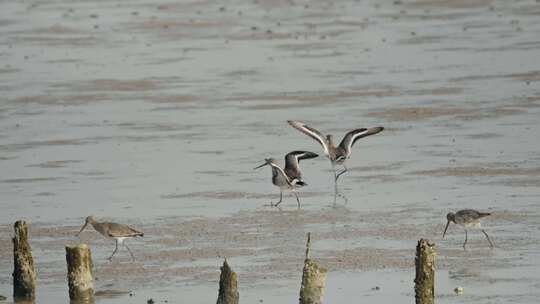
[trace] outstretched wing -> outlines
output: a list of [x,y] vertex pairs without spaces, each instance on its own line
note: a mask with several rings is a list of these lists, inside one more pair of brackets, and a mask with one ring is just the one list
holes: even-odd
[[326,155],[329,155],[329,150],[327,141],[323,134],[317,130],[308,126],[302,122],[292,120],[288,120],[288,122],[291,126],[319,142],[323,148]]
[[309,159],[313,158],[318,157],[318,154],[312,152],[306,151],[293,151],[286,154],[285,159],[285,171],[290,178],[292,179],[300,176],[299,161],[305,159]]
[[283,169],[276,164],[272,162],[268,162],[269,165],[276,169],[277,169],[277,173],[283,175],[288,184],[291,184],[291,178],[287,175]]
[[382,127],[374,127],[372,128],[362,128],[353,130],[347,133],[344,137],[339,146],[347,152],[347,155],[349,155],[352,148],[354,144],[358,139],[372,135],[376,134],[384,130],[384,128]]

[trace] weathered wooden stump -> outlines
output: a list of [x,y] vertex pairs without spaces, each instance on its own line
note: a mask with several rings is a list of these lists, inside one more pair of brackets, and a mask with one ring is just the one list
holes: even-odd
[[66,246],[66,258],[68,271],[67,278],[68,278],[69,294],[70,300],[79,303],[84,303],[93,302],[94,295],[93,274],[92,269],[93,267],[90,249],[86,244],[78,244],[80,245]]
[[309,258],[310,254],[310,248],[311,244],[310,237],[310,233],[308,233],[306,248],[306,259],[305,257],[303,272],[299,303],[302,304],[321,304],[323,301],[325,282],[327,269],[321,267],[315,262]]
[[239,295],[237,281],[237,277],[236,273],[232,270],[228,264],[226,258],[221,268],[221,272],[219,286],[219,291],[218,295],[217,304],[239,304]]
[[434,304],[434,287],[435,265],[435,254],[434,244],[430,244],[428,240],[424,239],[419,239],[416,249],[416,255],[415,262],[416,266],[415,289],[415,296],[416,304]]
[[26,222],[22,221],[17,221],[14,225],[14,237],[12,238],[13,244],[14,261],[13,282],[13,297],[18,300],[33,300],[35,297],[35,290],[36,272],[35,274],[33,259],[30,246],[28,242],[28,228]]

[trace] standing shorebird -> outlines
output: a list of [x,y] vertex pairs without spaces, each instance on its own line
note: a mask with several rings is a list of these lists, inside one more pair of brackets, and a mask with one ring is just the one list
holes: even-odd
[[470,228],[480,229],[486,237],[489,243],[491,248],[493,248],[493,245],[488,235],[481,227],[480,219],[492,215],[489,213],[483,213],[475,210],[469,209],[465,209],[459,211],[455,213],[451,212],[447,214],[447,223],[445,229],[443,233],[443,239],[449,226],[450,222],[457,224],[463,227],[465,231],[465,240],[463,244],[464,251],[468,239],[467,234],[467,229]]
[[[326,135],[326,137],[319,131],[306,125],[305,123],[297,121],[289,120],[288,122],[291,126],[314,139],[323,147],[325,155],[328,157],[331,163],[334,174],[335,188],[337,193],[337,179],[343,174],[347,172],[347,168],[345,165],[345,161],[350,157],[354,143],[359,139],[365,137],[376,134],[384,130],[384,127],[360,128],[347,132],[338,146],[334,145],[333,136],[331,135]],[[344,169],[338,173],[335,167],[337,165],[342,165]]]
[[93,216],[88,216],[85,221],[85,223],[77,234],[78,237],[82,231],[86,228],[88,224],[91,224],[95,230],[105,237],[114,239],[116,243],[116,247],[112,254],[112,255],[107,259],[111,261],[113,256],[117,252],[119,243],[124,245],[127,249],[131,256],[134,261],[135,258],[128,246],[124,242],[125,239],[140,236],[145,236],[142,232],[136,230],[126,225],[110,222],[97,222]]
[[309,159],[317,157],[319,155],[312,152],[302,151],[293,151],[285,155],[285,168],[283,169],[277,165],[276,160],[272,158],[265,159],[265,163],[253,169],[261,168],[266,165],[270,165],[272,169],[272,183],[276,186],[280,188],[280,200],[274,205],[270,202],[271,206],[277,206],[282,202],[283,190],[290,190],[295,195],[299,208],[300,206],[300,202],[297,194],[295,190],[303,186],[307,185],[301,178],[301,173],[299,167],[299,161],[305,159]]

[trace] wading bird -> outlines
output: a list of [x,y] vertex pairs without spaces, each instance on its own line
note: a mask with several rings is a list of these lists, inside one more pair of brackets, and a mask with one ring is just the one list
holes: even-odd
[[107,259],[111,261],[113,256],[117,252],[118,248],[118,244],[123,244],[127,249],[131,256],[134,261],[135,258],[128,246],[124,242],[125,239],[132,238],[145,235],[141,232],[136,230],[126,225],[110,222],[97,222],[93,216],[88,216],[85,221],[85,223],[80,230],[75,236],[79,236],[82,231],[86,228],[88,224],[91,224],[95,230],[105,237],[114,239],[116,243],[116,247],[112,254],[112,255]]
[[486,237],[489,243],[491,248],[493,248],[493,245],[488,235],[481,227],[480,219],[481,219],[492,214],[488,213],[483,213],[475,210],[469,209],[465,209],[456,212],[456,213],[451,212],[447,214],[447,223],[445,229],[443,233],[443,239],[449,226],[450,222],[452,222],[463,227],[465,231],[465,240],[463,244],[464,251],[465,250],[467,241],[468,240],[467,231],[468,228],[480,229]]
[[282,202],[283,190],[290,190],[295,196],[300,209],[300,202],[297,194],[295,190],[303,186],[307,185],[301,178],[301,173],[299,167],[299,161],[305,159],[309,159],[317,157],[318,155],[312,152],[302,151],[293,151],[285,155],[285,168],[283,169],[279,166],[277,164],[276,160],[272,158],[265,159],[265,163],[253,169],[257,169],[267,165],[271,166],[272,170],[272,183],[276,186],[280,188],[280,199],[275,205],[270,202],[271,206],[277,206]]
[[[384,127],[360,128],[347,132],[338,146],[334,145],[333,136],[329,135],[324,136],[320,131],[308,126],[304,123],[299,121],[289,120],[288,122],[291,126],[314,139],[323,147],[324,153],[330,160],[334,174],[335,188],[337,194],[337,179],[343,174],[347,172],[347,168],[345,165],[345,161],[350,157],[354,143],[359,139],[365,137],[376,134],[384,130]],[[342,165],[344,169],[338,173],[335,167],[337,165]]]

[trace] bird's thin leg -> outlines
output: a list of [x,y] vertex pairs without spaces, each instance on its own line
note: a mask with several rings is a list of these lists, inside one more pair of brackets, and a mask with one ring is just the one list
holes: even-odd
[[[278,202],[274,205],[272,206],[276,207],[282,202],[283,191],[280,189],[280,198]],[[270,204],[272,205],[272,203]]]
[[340,176],[348,171],[348,170],[344,163],[343,165],[344,169],[338,173],[337,174],[334,163],[330,163],[332,164],[332,169],[334,173],[334,182],[335,180],[334,187],[334,205],[336,204],[338,196],[343,198],[346,205],[348,202],[348,198],[343,195],[344,194],[339,193],[338,185],[337,183],[338,179]]
[[334,163],[332,161],[331,163],[332,169],[334,176],[334,187],[335,196],[336,198],[338,192],[337,177],[338,179]]
[[338,194],[343,198],[345,206],[348,202],[348,198],[342,193]]
[[337,186],[337,180],[338,178],[335,166],[333,162],[331,160],[331,164],[332,170],[334,174],[334,180]]
[[339,191],[337,191],[337,188],[334,194],[334,205],[336,205],[337,201],[337,197],[339,197],[343,199],[345,205],[347,204],[349,200],[348,199],[343,193],[339,193]]
[[483,232],[487,239],[489,243],[491,248],[495,247],[493,245],[493,244],[490,239],[487,233],[482,229],[480,230]]
[[[347,171],[346,167],[344,165],[345,169],[344,170],[338,173],[337,172],[335,166],[336,165],[332,162],[331,161],[332,168],[334,175],[334,206],[337,202],[337,197],[339,196],[343,197],[339,192],[338,185],[337,181],[338,181],[339,176]],[[346,202],[349,201],[345,198],[344,198]]]
[[110,261],[112,261],[112,258],[117,251],[118,249],[118,240],[116,239],[115,245],[115,249],[111,255],[108,259]]
[[123,244],[126,248],[130,254],[132,258],[133,261],[135,261],[135,258],[129,247],[128,247],[126,243],[123,243]]
[[467,230],[465,228],[465,240],[463,244],[463,249],[466,250],[466,245],[468,238],[467,234]]
[[335,177],[336,183],[337,181],[337,179],[343,174],[347,172],[348,172],[348,170],[346,166],[345,165],[344,163],[343,165],[344,169],[338,173]]
[[295,195],[298,205],[299,210],[300,208],[300,203],[299,198],[296,192],[294,190],[293,193]]

